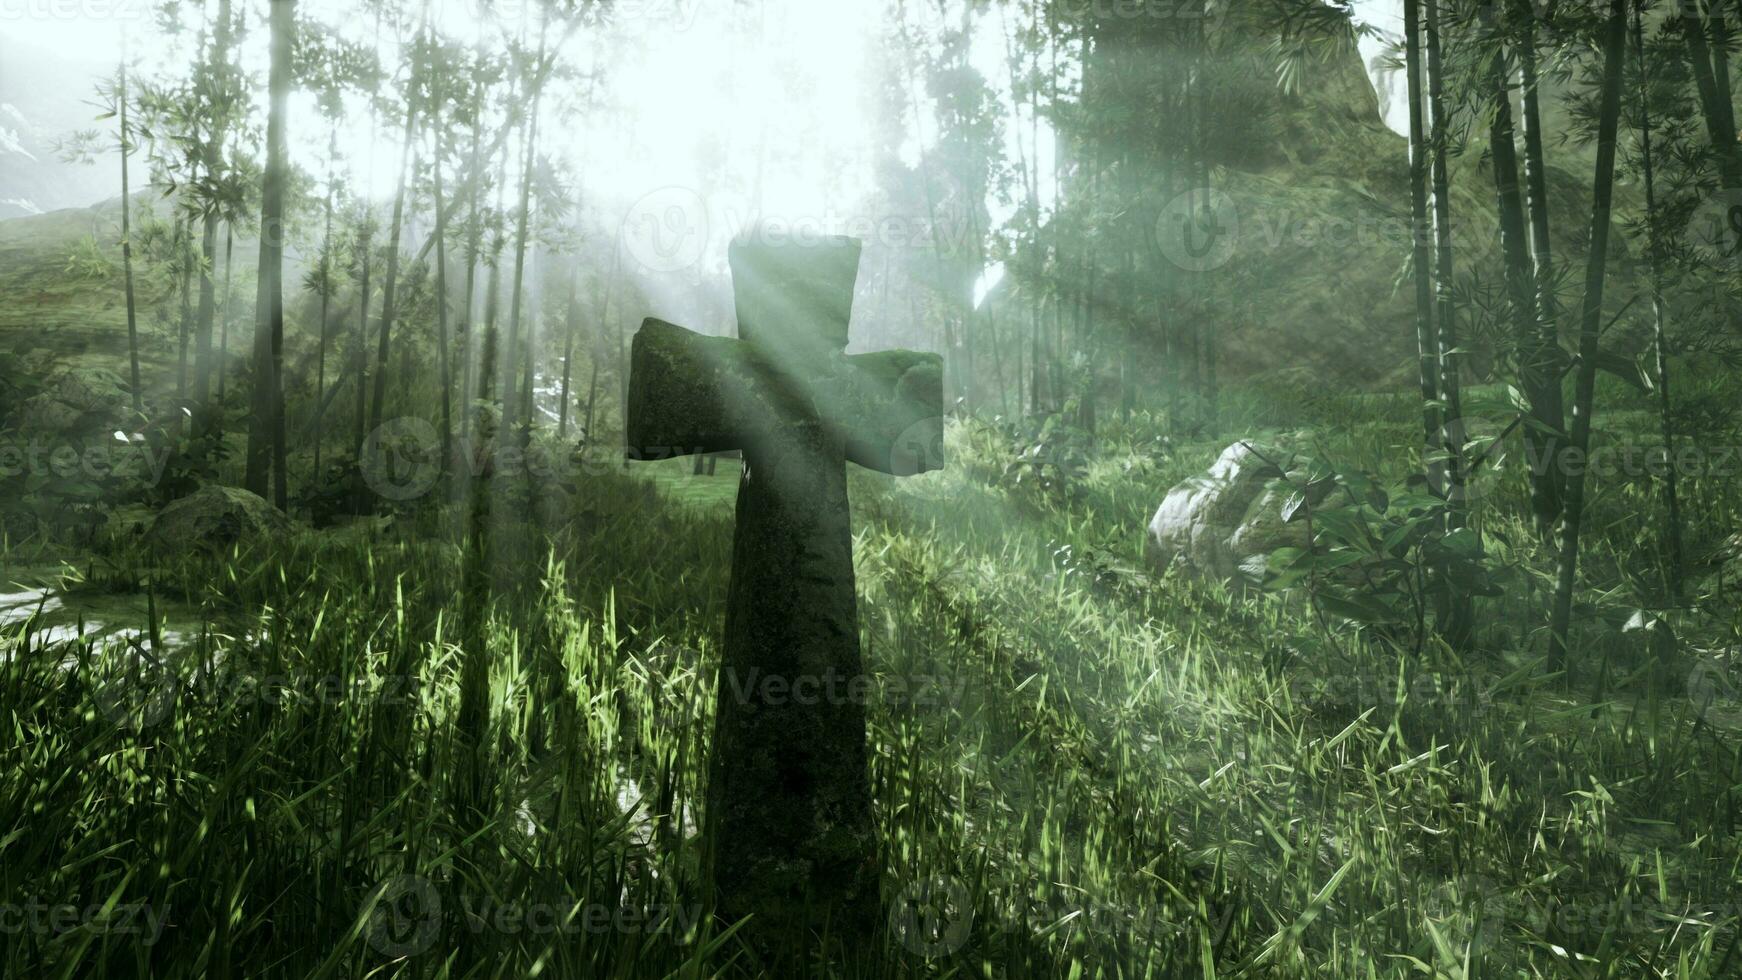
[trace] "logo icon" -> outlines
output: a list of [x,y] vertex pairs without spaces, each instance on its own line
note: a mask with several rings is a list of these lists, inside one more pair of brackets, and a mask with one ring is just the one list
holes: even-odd
[[1184,192],[1173,198],[1161,211],[1155,228],[1156,240],[1164,256],[1178,268],[1191,272],[1208,272],[1225,265],[1234,255],[1239,234],[1239,217],[1233,201],[1225,193],[1209,188],[1199,188]]
[[434,486],[440,474],[439,437],[433,424],[424,419],[405,417],[387,421],[369,433],[361,449],[359,464],[366,485],[383,498],[395,501],[407,501],[424,495]]
[[434,943],[440,930],[441,906],[440,897],[432,882],[422,876],[403,874],[386,881],[378,890],[368,914],[365,933],[369,945],[382,955],[391,958],[415,956],[427,951]]
[[[137,648],[122,651],[114,648],[105,651],[94,667],[92,697],[107,719],[118,727],[136,733],[156,725],[168,716],[176,703],[179,685],[176,676],[159,661]],[[142,642],[132,639],[129,644]]]
[[898,477],[912,476],[943,468],[945,460],[944,433],[944,421],[942,417],[932,417],[909,426],[897,437],[892,447],[889,472]]
[[709,238],[709,215],[706,201],[692,189],[669,185],[645,194],[628,209],[620,230],[622,244],[632,258],[650,272],[669,273],[692,267],[700,260]]
[[969,937],[974,916],[970,893],[964,884],[954,877],[941,875],[910,883],[897,897],[890,908],[888,923],[891,935],[909,951],[928,959],[950,955],[960,949]]
[[1479,953],[1496,945],[1500,940],[1506,924],[1506,903],[1497,882],[1483,875],[1464,874],[1443,882],[1428,895],[1422,911],[1428,923],[1447,949],[1460,960],[1467,954],[1473,959]]
[[1742,684],[1738,683],[1739,666],[1732,651],[1722,653],[1707,651],[1695,665],[1688,678],[1688,691],[1690,699],[1709,726],[1742,730]]
[[1733,270],[1742,267],[1742,189],[1726,189],[1714,193],[1691,216],[1686,226],[1690,246],[1709,256],[1722,267]]
[[[1506,427],[1482,416],[1467,415],[1445,421],[1439,432],[1439,443],[1429,454],[1428,478],[1432,492],[1448,502],[1469,504],[1490,494],[1501,482],[1501,448],[1496,441]],[[1451,464],[1454,458],[1460,462],[1455,472]]]

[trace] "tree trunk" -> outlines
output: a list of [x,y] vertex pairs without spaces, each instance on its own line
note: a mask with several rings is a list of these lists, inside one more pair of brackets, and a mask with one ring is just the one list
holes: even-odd
[[[216,309],[215,285],[212,278],[216,262],[216,238],[219,213],[213,205],[203,217],[202,238],[202,263],[194,363],[194,400],[196,405],[197,431],[205,428],[211,385],[213,328]],[[222,149],[225,137],[224,116],[230,107],[209,103],[212,129],[204,149],[206,175],[216,184],[223,169]],[[228,70],[232,29],[231,0],[219,0],[214,39],[209,66],[214,76],[219,65]]]
[[[1462,420],[1460,372],[1456,354],[1458,334],[1454,301],[1454,260],[1450,208],[1448,148],[1449,130],[1443,87],[1444,80],[1440,31],[1440,0],[1425,0],[1425,61],[1428,107],[1431,118],[1432,194],[1435,262],[1433,276],[1437,330],[1437,381],[1443,421],[1438,434],[1438,446],[1444,457],[1445,489],[1448,503],[1446,529],[1453,532],[1466,525],[1465,461],[1462,450],[1468,435]],[[1461,589],[1448,589],[1448,601],[1440,623],[1441,632],[1455,648],[1466,649],[1472,640],[1473,604],[1471,597]]]
[[384,274],[382,319],[378,335],[376,370],[370,406],[371,425],[379,427],[384,422],[385,402],[392,327],[394,321],[400,246],[416,122],[416,100],[408,95],[404,130],[405,140],[390,226],[386,269]]
[[228,333],[233,311],[233,225],[226,221],[225,232],[225,266],[223,294],[219,312],[220,319],[218,356],[214,368],[217,378],[217,404],[218,419],[222,419],[223,404],[226,392]]
[[1438,398],[1439,349],[1433,323],[1434,303],[1434,270],[1429,229],[1427,194],[1428,164],[1427,139],[1425,135],[1420,0],[1404,0],[1404,24],[1409,130],[1409,170],[1412,258],[1415,299],[1415,328],[1418,351],[1418,378],[1422,402],[1424,431],[1423,457],[1429,480],[1440,481],[1439,470],[1434,461],[1441,443]]
[[[1530,237],[1537,310],[1535,345],[1539,363],[1536,370],[1545,381],[1543,417],[1556,420],[1556,433],[1564,426],[1565,407],[1560,380],[1567,366],[1560,339],[1559,325],[1561,316],[1556,290],[1542,125],[1540,116],[1534,16],[1521,4],[1515,8],[1522,23],[1523,38],[1520,48],[1520,70],[1526,206],[1530,223]],[[1555,468],[1550,470],[1558,498],[1565,475]],[[1550,436],[1552,446],[1559,447],[1559,438]]]
[[[1721,48],[1715,52],[1706,39],[1705,27],[1696,4],[1688,2],[1682,6],[1681,28],[1698,94],[1702,118],[1712,145],[1729,219],[1719,231],[1720,236],[1727,236],[1738,224],[1737,215],[1742,213],[1742,147],[1739,147],[1728,80],[1727,60]],[[1726,251],[1742,248],[1742,243],[1726,243]],[[1718,25],[1722,24],[1721,18],[1714,18]]]
[[[1439,355],[1438,390],[1446,420],[1461,420],[1461,374],[1455,353],[1458,341],[1455,305],[1454,252],[1450,205],[1449,149],[1450,129],[1445,104],[1440,25],[1440,0],[1425,0],[1426,84],[1431,121],[1432,185],[1431,192],[1434,232],[1434,293]],[[1463,470],[1460,446],[1449,446],[1451,456],[1448,463],[1453,488],[1461,488]],[[1453,501],[1454,527],[1461,526],[1462,501],[1460,493]]]
[[136,298],[133,270],[130,214],[131,210],[129,164],[131,141],[128,118],[127,68],[124,37],[118,89],[118,103],[121,146],[121,231],[125,300],[128,336],[131,400],[134,417],[133,424],[138,424],[143,411],[136,309]]
[[1634,6],[1634,38],[1640,82],[1640,118],[1642,166],[1646,208],[1647,250],[1649,261],[1650,290],[1654,323],[1653,335],[1660,428],[1665,460],[1662,486],[1666,507],[1664,539],[1667,554],[1665,582],[1672,601],[1679,603],[1682,599],[1684,562],[1674,434],[1671,419],[1671,401],[1665,311],[1662,294],[1662,253],[1655,190],[1655,177],[1650,110],[1650,71],[1645,55],[1642,15],[1639,6]]
[[[331,261],[333,243],[332,236],[334,185],[336,174],[329,170],[324,206],[324,222],[320,271],[320,303],[317,366],[317,386],[315,394],[318,407],[313,423],[313,468],[318,481],[321,470],[321,458],[324,428],[326,381],[326,363],[329,329],[329,305],[333,290]],[[334,118],[329,129],[329,167],[337,158],[337,122]]]
[[1557,477],[1558,435],[1564,422],[1552,409],[1551,386],[1558,392],[1558,375],[1546,374],[1535,300],[1535,283],[1526,246],[1524,206],[1520,192],[1505,49],[1497,46],[1490,61],[1489,82],[1494,109],[1490,130],[1490,146],[1500,221],[1500,233],[1521,385],[1534,423],[1523,427],[1526,463],[1530,468],[1532,508],[1538,531],[1546,536],[1560,512],[1560,481]]
[[435,298],[437,325],[438,372],[441,386],[440,409],[441,413],[440,452],[441,466],[446,467],[451,462],[452,440],[452,378],[447,308],[448,304],[446,237],[447,227],[443,185],[442,146],[443,130],[439,119],[440,102],[433,100],[431,111],[431,130],[435,141],[432,160],[434,193],[436,257],[435,262]]
[[[1589,448],[1604,293],[1614,182],[1614,169],[1626,31],[1626,0],[1612,0],[1603,42],[1604,61],[1595,174],[1593,181],[1593,210],[1584,299],[1582,305],[1578,363],[1570,438],[1573,451],[1583,460]],[[1550,631],[1549,665],[1551,670],[1564,668],[1576,580],[1586,481],[1586,467],[1580,466],[1569,472],[1561,528],[1561,551]]]
[[354,344],[355,348],[353,358],[356,381],[352,442],[353,452],[360,452],[367,430],[367,347],[372,257],[373,216],[365,211],[362,217],[362,226],[359,230],[359,245],[361,268],[358,321]]
[[287,177],[287,138],[285,117],[291,82],[291,59],[294,0],[270,0],[269,28],[271,54],[269,76],[270,104],[266,145],[267,153],[262,189],[255,343],[255,382],[253,408],[246,453],[245,488],[263,497],[267,496],[269,471],[277,467],[276,502],[281,509],[285,508],[284,437],[279,373],[283,331],[282,274],[285,182]]
[[474,389],[474,346],[477,333],[476,281],[479,258],[482,250],[482,216],[480,212],[484,94],[484,86],[481,80],[475,83],[473,105],[473,127],[470,171],[468,175],[469,197],[469,215],[467,233],[467,262],[465,286],[465,317],[462,329],[461,444],[469,444],[472,430]]
[[[531,361],[530,340],[521,336],[521,325],[525,264],[530,227],[532,183],[534,179],[539,108],[544,85],[541,78],[535,79],[536,88],[532,90],[522,156],[522,176],[519,197],[516,236],[514,273],[511,291],[507,354],[504,360],[504,381],[502,402],[505,407],[515,405],[517,398],[511,382],[520,345],[525,343],[528,349],[523,356],[527,359],[526,388],[531,388]],[[548,22],[548,11],[542,20],[536,62],[541,76],[546,53],[545,47]],[[523,394],[526,410],[525,426],[531,428],[531,393],[529,389]]]
[[182,417],[178,410],[187,406],[189,381],[188,360],[192,313],[190,294],[192,274],[188,236],[187,219],[179,214],[175,220],[172,236],[177,257],[177,271],[179,290],[178,344],[176,399],[178,411],[175,424],[179,431]]
[[563,371],[561,383],[561,400],[559,410],[559,439],[566,439],[569,413],[572,364],[576,326],[576,281],[578,270],[570,272],[565,329],[565,339],[563,359]]

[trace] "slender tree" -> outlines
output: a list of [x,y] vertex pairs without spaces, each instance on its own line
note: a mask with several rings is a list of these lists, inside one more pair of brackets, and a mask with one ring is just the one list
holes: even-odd
[[234,20],[231,0],[219,0],[213,42],[201,72],[200,87],[207,128],[206,140],[199,151],[203,156],[207,199],[201,208],[201,250],[200,283],[195,337],[193,398],[202,429],[208,423],[214,331],[217,308],[215,274],[218,225],[222,216],[219,196],[226,177],[225,142],[231,116],[240,100],[235,97],[235,71],[231,63]]
[[[1454,262],[1450,199],[1449,149],[1450,129],[1444,86],[1440,0],[1424,0],[1423,32],[1425,84],[1430,119],[1431,187],[1434,268],[1433,272],[1434,318],[1437,327],[1435,377],[1442,420],[1435,449],[1442,455],[1447,493],[1447,531],[1456,531],[1466,525],[1464,433],[1454,282]],[[1448,601],[1440,628],[1454,646],[1462,648],[1470,644],[1474,613],[1472,599],[1464,589],[1447,589]]]
[[1669,368],[1669,346],[1666,334],[1666,314],[1662,291],[1663,275],[1662,245],[1653,153],[1651,115],[1651,72],[1645,52],[1642,4],[1635,3],[1633,13],[1634,39],[1639,77],[1639,102],[1642,175],[1645,195],[1649,287],[1653,317],[1653,343],[1660,428],[1666,462],[1661,479],[1665,505],[1665,525],[1663,534],[1667,553],[1665,581],[1672,599],[1679,602],[1683,593],[1683,567],[1682,520],[1678,490],[1675,442],[1672,422]]
[[128,70],[127,66],[126,37],[123,33],[123,52],[117,76],[116,110],[119,116],[119,136],[121,183],[121,237],[125,299],[129,352],[129,379],[133,412],[137,420],[143,413],[131,223],[132,208],[129,169],[129,162],[133,147],[129,119]]
[[401,239],[405,218],[407,190],[413,168],[412,159],[415,151],[417,116],[420,100],[415,91],[415,77],[408,77],[405,94],[404,144],[402,148],[397,185],[389,228],[386,261],[382,287],[382,311],[375,362],[376,374],[374,380],[369,414],[371,426],[380,426],[385,420],[385,403],[392,332],[395,321]]
[[246,451],[245,488],[264,497],[269,493],[269,475],[274,499],[280,510],[287,506],[282,398],[280,379],[284,322],[282,279],[285,226],[285,187],[288,175],[286,117],[291,80],[291,57],[294,27],[294,0],[269,0],[270,61],[266,167],[262,182],[259,261],[254,349],[255,375],[252,416]]
[[316,274],[318,278],[315,284],[320,298],[317,345],[317,373],[316,396],[320,404],[314,420],[313,466],[318,478],[320,472],[323,437],[324,398],[326,389],[326,364],[329,335],[330,302],[334,291],[333,272],[333,254],[335,243],[333,235],[334,201],[337,183],[338,117],[335,113],[328,113],[329,130],[328,153],[328,170],[323,205],[323,226],[321,250]]
[[1404,0],[1404,23],[1409,131],[1409,171],[1412,259],[1415,300],[1415,329],[1418,357],[1418,374],[1425,432],[1423,457],[1431,477],[1437,479],[1435,460],[1442,444],[1438,399],[1439,349],[1433,326],[1434,304],[1434,272],[1427,192],[1430,154],[1425,130],[1423,80],[1424,74],[1420,0]]
[[575,335],[577,327],[576,272],[571,271],[569,275],[565,328],[563,363],[563,371],[561,380],[558,434],[559,439],[566,439],[571,399],[570,388]]
[[[1627,29],[1626,0],[1611,0],[1609,17],[1603,33],[1603,65],[1590,239],[1581,316],[1579,354],[1570,438],[1572,451],[1581,459],[1588,453],[1594,408],[1594,396],[1614,188],[1614,174]],[[1561,547],[1549,636],[1549,662],[1551,669],[1561,669],[1565,664],[1582,529],[1586,480],[1585,467],[1576,467],[1568,475],[1560,531]]]
[[[511,283],[509,323],[501,401],[506,406],[514,406],[517,401],[512,383],[519,357],[530,357],[531,339],[522,336],[522,312],[526,265],[530,232],[540,109],[544,90],[550,9],[542,5],[538,43],[528,81],[530,98],[525,122],[520,163],[522,168],[516,223],[513,278]],[[526,379],[528,389],[524,394],[528,410],[521,422],[529,429],[533,422],[530,410],[530,379]],[[523,354],[520,349],[523,344],[529,348]]]
[[[1559,375],[1548,367],[1553,358],[1544,351],[1535,294],[1535,280],[1527,250],[1524,204],[1519,185],[1505,39],[1494,30],[1494,49],[1490,58],[1487,79],[1492,105],[1490,120],[1490,150],[1500,221],[1500,238],[1521,388],[1529,407],[1530,423],[1524,427],[1526,465],[1530,468],[1532,509],[1540,534],[1548,534],[1561,510],[1561,481],[1557,463],[1559,435],[1563,428],[1563,419],[1558,411]],[[1482,16],[1494,27],[1486,6]]]
[[438,367],[441,387],[440,405],[441,417],[441,459],[445,466],[452,457],[452,374],[449,356],[447,258],[446,242],[447,230],[447,204],[445,199],[443,178],[444,132],[442,122],[443,101],[447,98],[447,76],[455,67],[432,51],[429,101],[430,127],[433,143],[432,161],[436,251],[435,272],[435,300],[437,320]]

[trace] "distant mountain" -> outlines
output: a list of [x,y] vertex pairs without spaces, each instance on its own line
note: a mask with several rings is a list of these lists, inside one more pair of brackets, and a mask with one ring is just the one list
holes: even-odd
[[69,207],[84,207],[115,194],[118,189],[118,154],[104,152],[92,166],[62,162],[56,150],[57,141],[80,129],[98,128],[94,85],[111,67],[59,51],[52,53],[0,33],[0,219],[43,213]]

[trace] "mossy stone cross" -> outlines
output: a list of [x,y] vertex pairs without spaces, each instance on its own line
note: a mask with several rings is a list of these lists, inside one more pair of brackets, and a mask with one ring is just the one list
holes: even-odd
[[740,450],[743,455],[704,833],[718,910],[729,919],[755,912],[759,933],[816,926],[826,917],[834,930],[870,928],[877,908],[878,884],[867,764],[865,696],[871,688],[861,662],[845,462],[902,476],[942,467],[942,361],[936,354],[896,350],[847,356],[848,327],[860,252],[856,239],[833,237],[777,244],[740,240],[729,251],[740,339],[704,336],[657,319],[646,319],[632,341],[626,449],[639,459]]

